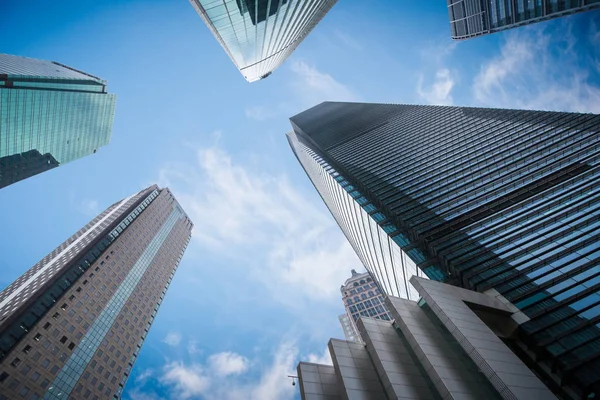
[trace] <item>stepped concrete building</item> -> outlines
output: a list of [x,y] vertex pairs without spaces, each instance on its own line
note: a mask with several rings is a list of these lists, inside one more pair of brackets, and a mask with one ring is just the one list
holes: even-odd
[[125,384],[190,238],[192,223],[168,189],[161,189],[154,185],[113,204],[36,264],[0,293],[0,399],[119,399]]
[[386,303],[393,317],[393,322],[361,316],[357,322],[365,344],[335,339],[331,339],[328,346],[334,366],[302,362],[297,367],[300,391],[302,400],[376,400],[409,399],[435,400],[440,399],[488,399],[543,400],[557,399],[541,380],[514,354],[505,342],[511,342],[523,314],[496,292],[483,294],[420,278],[412,277],[411,282],[422,296],[419,302],[392,297],[386,297]]

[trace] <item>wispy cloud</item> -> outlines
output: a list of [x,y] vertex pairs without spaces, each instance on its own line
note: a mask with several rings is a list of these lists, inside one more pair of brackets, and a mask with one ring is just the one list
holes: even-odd
[[[314,64],[301,60],[292,60],[289,64],[289,70],[285,72],[291,73],[287,85],[283,86],[278,93],[282,98],[275,100],[271,99],[271,104],[254,104],[245,108],[246,117],[254,121],[262,122],[278,118],[285,119],[298,112],[325,101],[359,101],[360,98],[351,87],[340,82],[328,73],[320,71]],[[346,41],[351,41],[351,37],[346,37]]]
[[164,367],[164,374],[161,378],[161,382],[172,387],[174,398],[183,399],[183,400],[204,394],[211,384],[210,378],[206,376],[202,367],[199,364],[185,365],[181,362],[171,362]]
[[419,78],[417,88],[417,94],[429,104],[446,105],[451,105],[453,102],[451,92],[455,84],[455,81],[449,69],[443,68],[436,72],[434,82],[428,86],[424,84],[424,78],[422,74]]
[[362,45],[357,39],[346,32],[344,32],[338,29],[334,30],[334,36],[343,44],[347,47],[353,50],[359,51],[363,50],[363,46]]
[[149,368],[148,368],[144,370],[141,373],[135,377],[135,383],[142,383],[152,376],[154,373],[153,369]]
[[450,58],[457,46],[456,42],[442,40],[441,42],[432,42],[421,50],[421,58],[425,69],[429,69],[429,72],[420,72],[418,75],[416,91],[419,98],[429,104],[442,105],[453,105],[452,91],[456,84],[458,79],[458,72],[448,66]]
[[329,365],[333,365],[333,364],[330,353],[328,348],[326,347],[321,355],[312,353],[308,355],[307,360],[309,362],[313,363]]
[[[197,164],[171,164],[162,169],[159,181],[173,190],[193,221],[197,221],[193,237],[201,247],[221,256],[242,260],[244,271],[264,283],[265,287],[283,301],[296,302],[301,297],[324,300],[337,301],[339,283],[343,281],[350,268],[360,268],[357,258],[330,216],[319,208],[293,185],[289,181],[286,175],[250,166],[233,160],[230,155],[217,146],[197,148]],[[248,254],[254,255],[250,260]]]
[[[195,361],[188,363],[180,361],[172,361],[164,365],[161,373],[156,374],[152,377],[169,393],[168,399],[181,399],[200,398],[208,400],[281,400],[292,399],[296,393],[287,376],[294,374],[298,353],[298,349],[295,341],[284,341],[277,346],[266,365],[262,365],[257,361],[258,373],[248,377],[250,363],[247,358],[235,353],[229,352],[215,354],[209,357],[205,363]],[[138,386],[129,392],[129,400],[153,400],[158,398],[158,394],[151,389],[152,385],[146,387]]]
[[178,332],[170,331],[163,340],[163,342],[170,346],[174,347],[179,345],[182,339],[182,335]]
[[565,19],[559,30],[549,32],[542,26],[538,26],[514,30],[507,33],[500,50],[500,55],[484,64],[473,82],[473,94],[479,105],[515,108],[600,113],[600,87],[591,84],[588,78],[591,71],[580,68],[581,62],[587,57],[586,52],[580,51],[583,45],[598,45],[585,42],[594,38],[594,32],[589,35],[574,35],[573,30],[573,23]]
[[87,216],[94,217],[98,215],[101,211],[98,200],[92,199],[85,199],[80,202],[79,207],[80,212],[81,212]]
[[245,115],[249,118],[261,122],[272,118],[276,116],[277,112],[264,106],[253,106],[245,108]]
[[248,368],[249,364],[248,359],[233,352],[224,352],[222,353],[214,354],[209,357],[208,361],[210,368],[216,375],[224,377],[230,375],[244,373]]
[[348,86],[338,81],[328,74],[320,71],[314,66],[300,60],[290,62],[291,70],[296,75],[292,82],[292,85],[298,96],[311,106],[315,105],[323,101],[331,100],[340,101],[356,101],[360,100],[359,96]]
[[190,340],[189,339],[187,346],[187,351],[190,356],[193,356],[197,355],[202,354],[203,351],[202,350],[198,348],[198,341],[194,339]]

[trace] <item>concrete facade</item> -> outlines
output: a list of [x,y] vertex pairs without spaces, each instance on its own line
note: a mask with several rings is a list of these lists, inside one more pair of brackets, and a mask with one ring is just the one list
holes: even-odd
[[[357,324],[365,344],[333,339],[328,343],[333,366],[301,363],[297,366],[302,400],[321,400],[448,399],[475,400],[480,399],[543,400],[556,398],[544,384],[510,349],[500,338],[510,336],[518,326],[519,317],[514,307],[496,297],[413,276],[410,281],[422,296],[419,302],[387,296],[386,303],[394,322],[360,317]],[[506,328],[500,330],[496,325]]]

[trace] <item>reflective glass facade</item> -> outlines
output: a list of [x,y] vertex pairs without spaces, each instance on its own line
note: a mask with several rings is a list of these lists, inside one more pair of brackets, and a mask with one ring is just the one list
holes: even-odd
[[[582,395],[597,393],[600,375],[600,116],[587,114],[433,106],[344,103],[324,103],[291,118],[293,130],[288,137],[296,155],[360,257],[381,260],[380,252],[368,243],[396,244],[428,278],[479,291],[494,289],[519,308],[530,319],[519,327],[523,341],[563,386],[569,386]],[[384,290],[388,291],[387,282],[403,285],[403,280],[394,279],[403,266],[392,256],[383,271],[370,271],[378,263],[364,263]],[[348,230],[345,215],[356,209],[357,203],[390,240],[384,241],[370,222]],[[343,203],[329,193],[349,192],[354,204]],[[329,175],[341,190],[329,189],[319,181]]]
[[338,0],[190,0],[191,3],[247,81],[252,82],[265,78],[281,65]]
[[541,21],[575,13],[600,8],[600,0],[447,0],[452,35],[453,39],[465,39]]
[[1,188],[76,159],[96,152],[98,148],[109,143],[113,121],[116,99],[116,95],[106,93],[106,82],[96,77],[55,62],[39,60],[3,54],[0,54],[0,188]]
[[0,399],[26,398],[51,399],[80,398],[119,398],[135,361],[190,238],[192,224],[168,189],[152,186],[114,204],[76,233],[0,293]]

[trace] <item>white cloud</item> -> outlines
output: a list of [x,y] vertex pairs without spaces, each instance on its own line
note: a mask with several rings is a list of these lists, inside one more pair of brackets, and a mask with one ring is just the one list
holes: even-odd
[[170,331],[163,340],[163,342],[170,346],[174,347],[179,345],[181,341],[182,337],[180,333],[172,331]]
[[313,363],[329,365],[333,365],[333,364],[330,353],[328,348],[326,347],[322,354],[320,355],[314,354],[312,353],[308,355],[307,361]]
[[334,36],[346,46],[351,49],[358,51],[363,50],[363,47],[361,43],[355,38],[349,34],[338,29],[337,28],[334,32]]
[[187,348],[188,354],[191,356],[202,354],[203,351],[202,350],[198,348],[198,343],[197,341],[192,339],[188,341]]
[[224,352],[212,355],[208,358],[209,367],[216,375],[224,377],[230,375],[239,374],[245,372],[248,368],[249,364],[248,359],[235,353],[229,352]]
[[455,84],[455,81],[450,70],[446,68],[437,70],[434,82],[428,87],[424,87],[424,76],[421,74],[418,81],[417,90],[418,95],[430,104],[445,105],[451,105],[453,102],[451,92]]
[[201,366],[197,364],[194,364],[187,366],[180,362],[171,362],[164,367],[164,374],[161,379],[162,382],[172,387],[174,398],[183,399],[187,399],[196,396],[202,395],[210,387],[210,379],[205,375]]
[[[360,268],[357,258],[330,215],[315,206],[313,201],[290,184],[285,175],[255,168],[233,161],[230,156],[217,146],[198,148],[196,165],[171,164],[161,171],[160,183],[171,188],[195,225],[193,239],[204,248],[220,255],[240,261],[232,263],[232,267],[243,267],[245,271],[260,281],[282,301],[299,304],[297,296],[305,296],[313,299],[339,301],[339,284],[346,278],[350,268]],[[319,201],[315,193],[315,201]]]
[[153,376],[154,371],[150,368],[148,368],[144,370],[135,378],[135,382],[137,383],[141,383],[145,381],[152,376]]
[[572,32],[572,23],[565,19],[559,31],[547,32],[543,26],[538,26],[514,30],[507,33],[499,55],[483,65],[473,84],[473,95],[480,105],[498,107],[560,111],[589,112],[600,113],[600,88],[592,85],[588,82],[589,71],[580,68],[580,60],[588,56],[577,50],[578,41],[593,39],[593,32],[589,37],[576,37]]
[[257,384],[251,386],[249,391],[251,400],[281,400],[293,398],[295,391],[287,375],[295,375],[296,359],[299,351],[293,342],[284,342],[278,348],[276,352],[272,363],[262,374],[260,379]]
[[85,199],[80,202],[79,207],[80,212],[81,212],[87,216],[94,217],[98,215],[101,211],[98,200],[93,199]]
[[[284,341],[278,345],[267,365],[262,365],[257,362],[252,362],[258,368],[251,376],[247,376],[251,372],[247,367],[251,363],[244,357],[230,352],[215,354],[209,357],[206,364],[198,363],[169,362],[164,366],[162,375],[158,379],[167,390],[170,399],[184,400],[191,398],[200,398],[208,400],[283,400],[292,399],[297,391],[292,385],[288,375],[295,375],[295,368],[297,363],[298,349],[294,341]],[[158,399],[158,395],[148,388],[144,390],[139,386],[128,391],[128,399],[133,400],[151,400]]]
[[[282,99],[276,103],[272,102],[268,105],[255,105],[247,106],[244,111],[247,118],[260,122],[276,118],[286,119],[299,112],[325,101],[359,101],[360,97],[348,86],[338,81],[329,74],[320,71],[313,65],[301,60],[291,60],[289,66],[291,73],[289,84],[281,88]],[[361,46],[350,37],[336,30],[335,35],[349,47]]]
[[[457,46],[457,42],[445,38],[430,42],[421,49],[420,54],[423,66],[420,73],[418,74],[416,91],[418,96],[428,104],[441,105],[453,105],[452,91],[456,84],[458,79],[458,71],[448,68],[448,59],[453,53]],[[428,78],[430,74],[434,75],[432,79]]]
[[267,120],[276,116],[277,114],[275,111],[264,106],[252,106],[245,109],[245,115],[249,118],[261,122]]
[[330,75],[326,73],[321,72],[314,67],[303,61],[296,60],[290,63],[291,69],[294,74],[296,79],[292,80],[292,86],[300,98],[309,106],[313,106],[324,101],[358,101],[359,97],[347,86],[339,82]]

